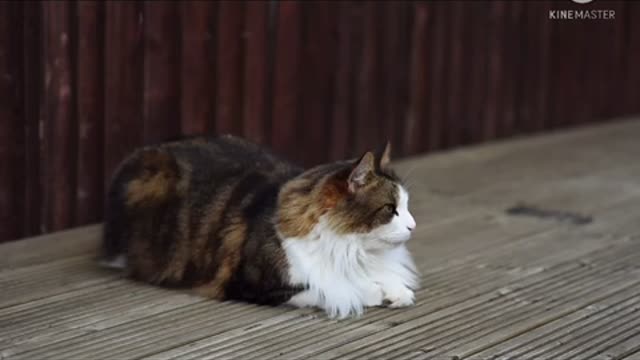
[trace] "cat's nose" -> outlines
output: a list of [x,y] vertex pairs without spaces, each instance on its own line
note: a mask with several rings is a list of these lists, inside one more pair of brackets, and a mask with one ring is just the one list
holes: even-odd
[[416,226],[416,224],[415,220],[411,215],[409,219],[410,220],[408,224],[407,223],[407,228],[410,232],[414,230]]

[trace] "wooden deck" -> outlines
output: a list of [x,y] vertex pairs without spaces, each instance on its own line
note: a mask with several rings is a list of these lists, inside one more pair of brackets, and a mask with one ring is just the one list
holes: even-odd
[[373,309],[360,319],[330,322],[319,311],[260,307],[235,303],[217,303],[185,294],[134,284],[94,265],[92,256],[100,234],[97,226],[0,245],[0,358],[11,359],[258,359],[262,358],[375,359],[640,359],[640,121],[623,121],[606,125],[406,160],[399,167],[400,173],[408,175],[412,196],[412,208],[419,226],[410,246],[420,267],[423,288],[414,307],[399,310]]

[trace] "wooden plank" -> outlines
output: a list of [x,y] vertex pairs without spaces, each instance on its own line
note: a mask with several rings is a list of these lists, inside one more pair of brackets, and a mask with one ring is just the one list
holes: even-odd
[[[137,358],[165,350],[189,340],[197,340],[205,334],[209,335],[247,326],[281,313],[281,309],[268,309],[226,304],[218,305],[213,302],[208,302],[174,308],[155,315],[154,321],[131,321],[123,322],[81,337],[72,338],[66,341],[54,343],[14,357],[18,359],[45,355],[53,359],[75,357],[83,357],[87,355],[113,357],[111,356],[128,357],[127,353],[133,354],[136,349],[143,349],[150,343],[156,344],[137,354]],[[215,327],[211,327],[211,323],[216,323]],[[119,318],[119,323],[124,319]]]
[[616,359],[635,360],[640,359],[640,335],[632,333],[622,341],[618,340],[618,342],[610,345],[610,347],[593,356],[592,359],[597,360],[607,360]]
[[296,150],[296,126],[299,120],[299,98],[298,89],[301,70],[300,58],[301,46],[301,5],[297,2],[280,2],[278,4],[274,67],[272,131],[271,129],[271,146],[275,152],[288,155],[294,161],[301,161],[300,155]]
[[[527,316],[536,317],[540,315],[542,305],[529,305],[526,294],[524,299],[512,299],[513,303],[504,308],[482,309],[483,314],[479,316],[475,313],[467,315],[467,322],[463,319],[453,328],[444,325],[443,332],[420,335],[428,339],[428,343],[422,342],[423,346],[422,350],[424,357],[459,356],[467,359],[469,355],[458,350],[480,337],[485,342],[490,342],[495,339],[487,339],[486,334],[494,329],[500,329],[501,326],[527,320]],[[587,293],[582,289],[577,289],[571,286],[565,286],[562,292],[555,292],[554,288],[549,289],[549,295],[553,294],[558,310],[568,303],[572,303],[578,300],[575,295]],[[397,351],[389,351],[383,350],[378,353],[401,359],[409,352],[393,344]],[[565,294],[564,289],[573,289],[573,294]],[[410,345],[415,349],[419,346],[419,342]],[[584,285],[596,285],[587,281]],[[480,345],[476,341],[475,346]],[[492,312],[496,309],[497,313]]]
[[[640,324],[640,317],[636,314],[617,314],[608,319],[608,321],[594,328],[586,329],[580,329],[565,339],[568,342],[559,342],[560,338],[550,343],[555,344],[560,344],[558,348],[546,353],[559,359],[571,359],[577,356],[590,358],[602,351],[606,351],[608,347],[629,338],[638,336],[640,333],[637,329]],[[590,330],[586,334],[584,330]]]
[[[141,296],[137,294],[132,295],[122,294],[112,291],[111,304],[104,306],[104,300],[84,304],[80,301],[74,301],[88,313],[84,314],[78,310],[65,314],[64,310],[44,323],[45,331],[40,324],[40,330],[34,333],[32,328],[17,337],[11,339],[3,346],[5,354],[19,354],[34,350],[43,345],[54,344],[58,342],[68,341],[83,335],[113,327],[122,325],[132,321],[142,321],[146,318],[174,310],[203,303],[203,299],[182,294],[174,294],[163,292],[147,292]],[[130,294],[131,287],[127,286]],[[111,352],[115,351],[112,347]]]
[[143,144],[143,131],[141,119],[143,118],[143,63],[142,59],[143,47],[143,19],[140,4],[129,2],[107,2],[105,6],[105,56],[109,55],[109,61],[105,61],[105,112],[104,145],[106,149],[104,163],[105,167],[104,174],[105,187],[107,187],[117,165],[135,148]]
[[[599,167],[604,170],[612,164],[607,153],[612,146],[627,149],[615,151],[621,156],[631,156],[636,142],[634,128],[639,127],[640,123],[631,121],[606,128],[601,126],[573,132],[571,136],[563,136],[559,133],[542,137],[532,137],[529,141],[523,142],[506,141],[498,144],[486,144],[469,151],[462,149],[445,155],[432,155],[429,162],[412,162],[409,158],[402,162],[402,169],[412,168],[412,176],[421,178],[431,192],[443,194],[450,196],[463,194],[468,191],[496,182],[498,177],[504,176],[513,181],[514,177],[522,179],[529,177],[543,176],[565,176],[570,173],[575,175],[588,173],[593,168]],[[546,152],[539,152],[540,147],[551,151],[556,145],[563,150],[564,157],[548,157]],[[443,170],[451,166],[457,166],[456,176],[445,175]],[[481,179],[477,175],[483,168],[486,174]],[[535,163],[540,165],[536,167],[528,166]],[[558,165],[557,161],[561,161],[564,165]],[[512,147],[503,146],[511,143]],[[566,159],[573,159],[568,164]],[[487,169],[493,169],[487,174]]]
[[[17,268],[46,262],[67,257],[71,257],[83,254],[87,254],[98,249],[102,228],[101,224],[83,227],[76,229],[65,230],[18,241],[3,244],[1,248],[4,256],[0,258],[0,269]],[[41,251],[29,251],[33,249],[38,249]]]
[[268,92],[271,79],[273,49],[271,43],[274,33],[270,18],[270,12],[272,5],[266,2],[250,2],[246,4],[245,19],[245,43],[244,51],[245,55],[244,72],[243,131],[244,137],[259,144],[265,144],[269,136],[269,115]]
[[181,67],[180,80],[181,84],[180,91],[180,115],[181,133],[187,135],[198,135],[211,133],[213,129],[213,106],[215,90],[214,52],[215,36],[215,30],[212,26],[216,8],[212,2],[185,1],[179,4],[180,10],[181,34],[181,50],[180,63]]
[[144,60],[143,101],[143,140],[145,144],[161,142],[176,135],[179,131],[180,124],[179,115],[179,82],[178,43],[179,37],[178,24],[178,3],[171,1],[146,1],[144,5],[144,33],[143,37],[144,51],[142,56]]
[[103,162],[104,118],[104,84],[102,75],[104,71],[104,32],[104,5],[96,1],[88,1],[75,4],[74,14],[77,18],[77,39],[75,52],[76,56],[75,63],[77,67],[76,83],[77,89],[77,97],[75,105],[78,133],[77,168],[76,210],[74,224],[83,225],[99,221],[102,217],[104,187],[103,176],[104,166]]
[[217,15],[216,86],[216,103],[215,107],[216,125],[216,133],[240,135],[242,130],[242,79],[244,58],[243,53],[243,30],[245,15],[245,4],[241,2],[226,0],[220,2]]
[[26,148],[23,133],[24,102],[23,81],[23,54],[20,42],[22,35],[21,21],[24,21],[19,3],[9,2],[3,2],[0,6],[0,100],[0,153],[0,186],[0,242],[11,240],[21,237],[23,233],[22,225],[25,214],[23,203],[25,169],[24,165]]
[[627,298],[628,295],[622,296],[623,300],[617,299],[607,299],[593,306],[582,309],[565,317],[544,325],[539,328],[520,335],[499,344],[492,346],[488,344],[487,348],[479,352],[476,352],[474,356],[480,357],[490,355],[503,356],[507,353],[514,355],[528,348],[530,349],[550,342],[550,340],[572,332],[590,324],[598,324],[605,320],[610,316],[614,316],[620,313],[624,313],[637,304],[638,297],[633,295],[633,290],[630,290],[631,298]]
[[[426,311],[419,306],[402,314],[403,318],[408,319],[400,325],[336,349],[323,354],[328,357],[357,358],[364,356],[370,356],[375,349],[383,350],[375,355],[379,356],[395,348],[407,353],[411,348],[416,349],[420,341],[412,341],[410,347],[405,343],[399,342],[397,337],[401,337],[407,341],[411,340],[412,335],[415,331],[415,336],[421,333],[425,333],[421,340],[423,344],[431,338],[425,332],[431,328],[431,335],[435,335],[446,329],[444,324],[451,324],[451,317],[458,318],[459,324],[463,327],[470,320],[469,315],[464,316],[463,308],[473,312],[475,318],[484,314],[491,316],[496,314],[488,310],[502,302],[509,306],[523,306],[530,297],[527,293],[532,293],[536,291],[542,296],[547,291],[552,294],[556,291],[562,291],[577,300],[579,293],[568,291],[572,288],[567,284],[574,284],[580,278],[587,283],[593,282],[590,277],[578,272],[566,278],[562,277],[553,280],[553,273],[543,272],[531,277],[529,280],[546,278],[546,280],[538,282],[538,286],[524,285],[522,281],[512,289],[506,288],[501,292],[494,292],[495,299],[482,301],[483,306],[479,306],[474,301],[461,306],[455,306],[444,311]],[[591,292],[591,299],[584,297],[579,301],[597,301],[605,297],[603,293]],[[629,283],[623,285],[619,282],[613,282],[614,286],[610,290],[612,294],[625,288]],[[430,350],[425,351],[426,358],[438,355]],[[600,278],[600,287],[607,286],[608,282]],[[570,312],[572,304],[567,308],[560,307],[557,311],[565,310]],[[524,301],[509,301],[510,296]],[[532,308],[539,307],[539,303],[533,302]],[[589,289],[583,289],[581,294],[589,293]],[[631,256],[626,258],[626,261],[633,261]],[[597,269],[590,276],[599,274]],[[536,321],[537,317],[530,317],[531,321]],[[486,334],[486,332],[480,332],[476,331],[475,334]],[[634,282],[627,277],[627,281]],[[608,256],[616,256],[614,253]],[[508,298],[503,294],[509,294]],[[485,305],[488,309],[482,309]],[[442,357],[446,354],[438,354]],[[432,350],[439,350],[437,347]],[[499,314],[496,319],[500,319]]]

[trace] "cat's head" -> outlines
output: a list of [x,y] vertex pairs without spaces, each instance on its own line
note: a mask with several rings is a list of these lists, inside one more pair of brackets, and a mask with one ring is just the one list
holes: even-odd
[[287,237],[303,237],[318,227],[338,235],[355,236],[372,247],[379,245],[394,245],[408,241],[417,224],[409,210],[409,194],[398,177],[390,167],[390,146],[388,142],[383,150],[378,152],[367,152],[359,158],[354,160],[323,165],[310,169],[284,187],[280,197],[278,223],[279,232]]

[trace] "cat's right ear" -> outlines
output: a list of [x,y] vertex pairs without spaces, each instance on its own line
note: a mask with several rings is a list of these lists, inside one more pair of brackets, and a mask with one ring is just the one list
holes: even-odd
[[391,145],[390,141],[387,141],[383,150],[380,156],[379,164],[380,168],[384,170],[388,168],[391,161]]
[[366,152],[360,159],[352,170],[349,176],[348,181],[348,188],[351,193],[355,193],[359,189],[365,186],[371,178],[375,170],[375,164],[374,155],[370,152]]

